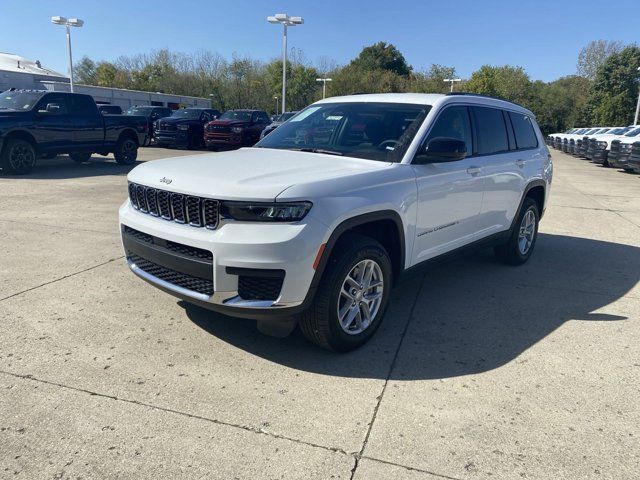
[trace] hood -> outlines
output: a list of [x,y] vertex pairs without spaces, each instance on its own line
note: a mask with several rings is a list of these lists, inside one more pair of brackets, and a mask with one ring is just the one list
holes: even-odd
[[252,122],[247,121],[235,120],[216,120],[209,122],[208,126],[209,125],[216,126],[243,126],[248,125]]
[[228,200],[272,201],[282,192],[293,185],[349,176],[387,168],[391,163],[366,160],[322,154],[262,148],[245,148],[234,151],[204,154],[146,162],[132,170],[127,177],[130,181],[157,188],[174,192]]
[[201,124],[200,120],[197,118],[186,118],[168,117],[164,117],[157,120],[162,124],[171,124],[175,125],[180,124]]

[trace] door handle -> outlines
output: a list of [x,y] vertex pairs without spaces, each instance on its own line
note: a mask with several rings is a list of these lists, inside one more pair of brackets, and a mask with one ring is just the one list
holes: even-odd
[[523,168],[525,165],[525,161],[521,159],[517,159],[515,163],[518,167]]
[[478,175],[480,173],[480,169],[481,168],[472,166],[472,167],[467,168],[467,173],[474,176]]

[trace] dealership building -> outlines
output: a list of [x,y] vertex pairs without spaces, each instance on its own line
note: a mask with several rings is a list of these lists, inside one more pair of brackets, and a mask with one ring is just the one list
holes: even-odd
[[[67,92],[71,90],[68,77],[45,67],[38,60],[31,61],[17,55],[0,52],[0,92],[12,88],[57,91]],[[211,104],[210,100],[205,98],[113,88],[74,84],[74,92],[91,95],[98,104],[110,104],[117,105],[125,109],[135,105],[167,106],[173,109],[184,107],[197,107],[210,108]]]

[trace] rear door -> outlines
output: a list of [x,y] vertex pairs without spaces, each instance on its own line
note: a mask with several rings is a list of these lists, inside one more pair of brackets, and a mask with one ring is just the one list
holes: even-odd
[[69,108],[74,129],[74,147],[79,150],[90,151],[98,150],[103,147],[104,135],[104,121],[92,97],[87,95],[73,94],[68,97]]
[[[63,152],[72,147],[73,141],[73,127],[70,116],[67,103],[67,95],[55,93],[51,93],[44,96],[35,108],[34,129],[34,135],[41,150],[45,150],[49,152],[58,151]],[[47,105],[56,105],[59,107],[54,111],[44,113],[47,109]]]
[[466,143],[469,156],[462,160],[440,163],[412,164],[417,183],[418,195],[418,208],[416,226],[416,238],[414,244],[412,265],[472,242],[477,238],[478,218],[481,208],[484,187],[478,160],[473,155],[473,140],[469,108],[462,105],[447,106],[440,112],[422,145],[426,146],[432,139],[442,137],[462,140]]
[[[521,114],[517,114],[518,136],[515,135],[511,118],[512,113],[498,108],[474,106],[472,110],[477,141],[477,152],[482,169],[482,176],[485,181],[485,192],[479,222],[479,231],[485,236],[508,229],[519,205],[524,186],[525,172],[527,166],[531,166],[535,150],[531,150],[531,141],[537,147],[537,141],[530,119]],[[530,135],[522,130],[528,125]]]

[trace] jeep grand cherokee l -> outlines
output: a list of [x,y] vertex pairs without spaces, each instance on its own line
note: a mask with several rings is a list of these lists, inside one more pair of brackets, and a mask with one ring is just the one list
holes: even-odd
[[383,319],[394,283],[405,270],[459,249],[480,245],[493,245],[498,259],[513,266],[527,261],[535,248],[539,220],[545,209],[553,172],[549,152],[532,113],[516,104],[482,96],[418,94],[373,94],[330,98],[311,105],[260,141],[255,147],[229,152],[147,162],[128,173],[129,197],[119,210],[123,244],[128,265],[135,274],[169,294],[218,312],[257,320],[258,330],[277,335],[288,334],[298,323],[308,339],[323,347],[342,352],[360,346],[372,336]]

